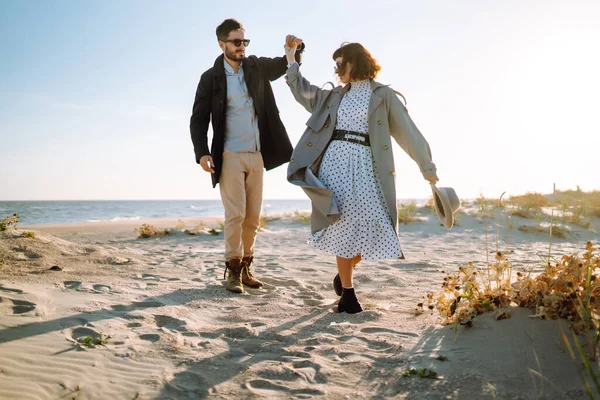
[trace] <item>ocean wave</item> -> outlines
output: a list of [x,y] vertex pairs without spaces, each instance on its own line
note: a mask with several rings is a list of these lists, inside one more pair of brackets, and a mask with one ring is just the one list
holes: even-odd
[[86,222],[92,223],[109,222],[125,221],[132,220],[138,220],[141,218],[138,216],[134,217],[117,217],[108,219],[98,220],[99,219],[87,220]]

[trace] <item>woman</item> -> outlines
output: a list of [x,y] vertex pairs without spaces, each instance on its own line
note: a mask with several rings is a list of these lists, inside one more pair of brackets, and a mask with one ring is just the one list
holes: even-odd
[[407,113],[406,109],[392,90],[374,80],[381,68],[367,50],[358,43],[344,44],[334,52],[335,70],[343,85],[330,90],[324,90],[312,85],[302,76],[294,59],[295,50],[302,40],[288,34],[284,48],[288,62],[286,81],[297,101],[311,113],[306,130],[294,150],[288,169],[288,181],[303,188],[312,201],[311,240],[313,246],[336,256],[338,274],[334,279],[334,288],[341,297],[338,303],[338,312],[358,313],[363,310],[353,288],[353,269],[362,259],[373,260],[404,258],[398,238],[394,164],[390,137],[394,138],[401,147],[419,166],[424,178],[433,184],[438,180],[428,144]]

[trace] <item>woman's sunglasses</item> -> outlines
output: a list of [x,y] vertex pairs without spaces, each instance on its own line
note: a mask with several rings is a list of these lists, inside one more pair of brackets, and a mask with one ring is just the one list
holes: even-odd
[[334,64],[336,64],[334,68],[335,70],[335,72],[337,72],[341,70],[343,63],[343,61],[338,61]]
[[250,39],[233,39],[231,40],[223,40],[223,42],[230,42],[234,44],[234,46],[239,47],[243,42],[244,46],[244,47],[248,47],[250,42]]

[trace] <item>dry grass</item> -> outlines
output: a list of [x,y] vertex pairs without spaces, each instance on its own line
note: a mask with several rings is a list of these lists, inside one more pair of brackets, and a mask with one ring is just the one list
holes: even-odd
[[184,233],[192,236],[196,236],[204,232],[205,230],[205,225],[203,221],[199,221],[197,225],[192,228],[187,228],[185,223],[183,220],[179,219],[177,224],[174,229],[176,229],[183,232]]
[[172,234],[172,231],[168,229],[160,229],[153,226],[149,224],[141,224],[143,225],[135,230],[138,234],[138,238],[147,238],[155,236],[167,236]]
[[[600,336],[600,252],[591,242],[587,242],[582,255],[564,255],[557,261],[547,263],[544,271],[535,277],[521,272],[516,272],[516,280],[513,280],[513,265],[502,252],[496,252],[495,261],[486,269],[478,268],[472,262],[459,268],[457,274],[448,273],[443,280],[440,293],[427,293],[426,300],[429,310],[437,309],[446,322],[467,325],[478,315],[485,312],[496,311],[511,305],[515,305],[535,310],[534,317],[544,319],[565,319],[574,332],[592,335],[588,340],[595,357],[597,341]],[[424,303],[418,303],[416,313],[423,313]]]
[[16,226],[20,218],[18,214],[17,215],[16,213],[11,216],[9,216],[5,217],[3,221],[0,222],[0,231],[4,231],[8,229],[11,225],[14,229],[18,229],[17,228]]
[[291,219],[292,222],[298,222],[303,224],[306,225],[310,224],[311,215],[310,211],[296,211],[292,213],[284,213],[283,216],[287,218]]
[[280,219],[280,217],[276,216],[268,216],[265,210],[263,212],[260,217],[259,222],[259,230],[266,228],[267,224],[271,222],[276,221]]
[[534,192],[532,193],[528,193],[524,195],[515,196],[511,196],[507,202],[508,205],[512,208],[511,213],[512,216],[517,216],[523,218],[532,218],[538,216],[542,213],[542,208],[550,206],[549,200],[544,195]]
[[410,203],[406,204],[401,203],[397,209],[398,219],[398,223],[407,224],[413,222],[422,222],[417,216],[416,218],[416,213],[417,207],[415,202]]
[[[577,238],[578,234],[572,231],[566,227],[559,225],[552,225],[552,235],[559,238],[564,239],[568,236],[572,238]],[[518,230],[525,233],[539,233],[550,234],[550,225],[541,225],[541,224],[536,227],[525,225],[519,226]]]

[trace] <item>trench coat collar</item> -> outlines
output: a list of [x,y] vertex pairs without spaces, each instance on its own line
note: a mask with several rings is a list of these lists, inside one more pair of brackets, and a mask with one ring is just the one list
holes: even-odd
[[377,88],[387,86],[373,80],[371,80],[371,84],[372,92],[369,104],[368,113],[368,118],[370,118],[373,113],[383,100],[383,97],[379,95]]

